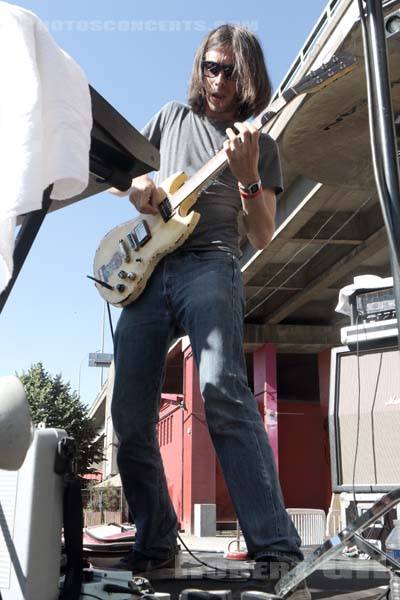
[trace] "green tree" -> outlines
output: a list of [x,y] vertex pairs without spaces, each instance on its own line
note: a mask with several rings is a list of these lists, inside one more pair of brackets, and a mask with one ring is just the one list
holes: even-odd
[[32,365],[28,371],[18,375],[25,389],[33,421],[35,425],[43,423],[48,427],[65,429],[69,436],[74,437],[77,447],[76,459],[78,474],[83,475],[96,471],[90,466],[103,459],[103,439],[95,440],[97,436],[93,422],[88,416],[88,408],[82,404],[76,391],[71,391],[70,383],[64,383],[60,373],[53,377],[45,370],[42,362]]

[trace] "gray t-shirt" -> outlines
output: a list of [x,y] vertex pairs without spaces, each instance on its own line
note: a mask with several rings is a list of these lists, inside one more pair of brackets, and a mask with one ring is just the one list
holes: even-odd
[[[183,171],[190,176],[194,174],[220,150],[227,138],[226,129],[234,124],[224,121],[211,120],[206,117],[198,117],[189,107],[174,101],[165,105],[143,128],[142,133],[155,146],[160,150],[161,164],[155,179],[157,185],[173,173]],[[239,243],[240,237],[239,230],[242,213],[242,206],[237,181],[227,166],[215,180],[200,192],[194,209],[201,214],[200,221],[191,235],[181,248],[189,250],[218,248],[231,251],[240,256]],[[260,148],[259,171],[263,187],[275,189],[277,193],[282,191],[282,179],[278,147],[275,141],[267,134],[261,134],[259,144]]]

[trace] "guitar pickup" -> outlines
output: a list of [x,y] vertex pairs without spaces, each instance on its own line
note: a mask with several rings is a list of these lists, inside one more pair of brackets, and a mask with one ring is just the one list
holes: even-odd
[[165,222],[169,221],[172,217],[174,215],[175,211],[168,197],[166,197],[158,206],[158,211],[159,209],[160,214],[164,221]]
[[129,243],[129,244],[134,251],[138,251],[140,247],[139,244],[139,243],[134,233],[132,232],[127,234],[127,239]]
[[118,244],[119,246],[119,250],[123,260],[126,262],[130,262],[130,258],[126,248],[126,246],[123,240],[119,240]]
[[131,233],[134,237],[140,247],[142,247],[151,239],[151,235],[150,228],[146,220],[142,220],[134,227]]

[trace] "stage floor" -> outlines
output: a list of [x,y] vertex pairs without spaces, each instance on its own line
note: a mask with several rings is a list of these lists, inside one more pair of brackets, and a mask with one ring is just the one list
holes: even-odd
[[[181,591],[186,589],[217,590],[231,590],[233,600],[240,599],[241,592],[251,590],[266,591],[265,583],[252,579],[254,564],[224,559],[222,552],[197,551],[196,556],[209,565],[227,570],[226,574],[197,563],[185,550],[181,555],[178,568],[165,571],[158,577],[153,576],[150,580],[156,592],[167,592],[171,594],[172,600],[177,600]],[[389,572],[373,559],[364,560],[342,556],[326,563],[321,570],[316,571],[306,580],[313,599],[323,599],[336,600],[340,598],[348,600],[373,600],[382,596],[389,581]]]
[[[229,547],[231,551],[237,549],[236,538],[233,531],[208,537],[198,537],[190,534],[180,533],[180,541],[181,551],[177,558],[175,568],[153,573],[147,577],[156,592],[165,592],[171,594],[171,600],[178,600],[181,592],[188,589],[215,590],[232,590],[232,600],[239,600],[242,592],[252,590],[271,593],[267,585],[261,580],[254,577],[254,562],[230,560],[224,557]],[[307,578],[307,584],[313,600],[375,600],[382,597],[389,583],[389,571],[373,559],[363,559],[342,554],[329,560]],[[116,559],[103,559],[92,566],[96,569],[107,569]],[[317,546],[303,546],[302,549],[306,558],[313,553]],[[206,564],[201,564],[185,549],[184,544],[201,561]],[[113,571],[113,576],[117,576],[123,572]],[[124,577],[130,578],[130,574],[124,572]]]

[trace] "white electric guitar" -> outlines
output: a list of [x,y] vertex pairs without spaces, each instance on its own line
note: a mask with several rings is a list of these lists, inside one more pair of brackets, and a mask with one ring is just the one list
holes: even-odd
[[[184,243],[198,223],[200,215],[191,210],[201,189],[224,169],[227,163],[225,151],[221,150],[196,173],[190,178],[183,172],[170,176],[158,188],[160,200],[158,215],[141,215],[112,229],[102,240],[95,254],[93,279],[100,294],[109,303],[118,307],[124,307],[138,298],[159,261]],[[300,82],[288,89],[267,108],[252,124],[261,132],[267,122],[277,115],[290,101],[300,94],[310,94],[325,86],[354,68],[355,62],[354,56],[347,54],[335,56],[328,63],[306,75]]]

